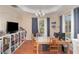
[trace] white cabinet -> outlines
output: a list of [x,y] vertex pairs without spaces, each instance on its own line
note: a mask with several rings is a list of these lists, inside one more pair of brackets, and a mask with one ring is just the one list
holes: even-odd
[[79,40],[78,39],[74,39],[73,41],[72,39],[73,45],[73,54],[79,54]]
[[0,54],[2,54],[2,38],[0,38]]
[[24,41],[26,37],[26,32],[24,31],[20,31],[15,33],[9,34],[7,34],[1,37],[0,38],[0,54],[10,54],[15,52],[16,50],[17,49],[21,46]]

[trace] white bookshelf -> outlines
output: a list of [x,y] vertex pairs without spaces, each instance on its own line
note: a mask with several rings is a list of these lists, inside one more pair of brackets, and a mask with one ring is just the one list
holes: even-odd
[[26,32],[24,31],[18,31],[18,32],[10,34],[6,34],[6,35],[0,37],[0,54],[11,54],[15,52],[24,42],[26,38]]
[[2,38],[0,38],[0,54],[2,54]]

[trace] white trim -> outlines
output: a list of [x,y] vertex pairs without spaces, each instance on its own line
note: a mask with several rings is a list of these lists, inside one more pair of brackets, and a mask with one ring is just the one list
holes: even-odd
[[71,12],[71,39],[74,39],[74,10],[73,12],[74,8]]
[[[36,9],[30,8],[24,5],[19,5],[18,7],[22,9],[24,11],[34,14],[39,12],[40,8],[38,9]],[[45,9],[40,9],[46,14],[48,14],[49,13],[58,11],[61,7],[64,7],[61,5],[57,5],[59,6],[52,7],[48,9],[43,10]]]
[[39,17],[37,18],[38,24],[38,32],[40,32],[40,31],[39,28],[40,30],[39,25],[39,19],[40,21]]
[[47,18],[45,18],[44,21],[44,36],[47,37]]
[[65,16],[63,14],[62,19],[62,32],[65,33]]

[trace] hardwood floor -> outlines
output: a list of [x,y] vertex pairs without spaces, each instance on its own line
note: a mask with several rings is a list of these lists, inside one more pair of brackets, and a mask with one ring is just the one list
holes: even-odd
[[21,47],[15,51],[15,54],[34,54],[33,50],[34,48],[32,42],[31,44],[31,40],[26,40],[28,41],[25,41]]
[[[33,42],[30,40],[28,40],[24,42],[22,46],[15,51],[15,54],[37,54],[36,47],[34,47]],[[39,50],[39,54],[57,54],[55,53],[48,51],[43,51]],[[63,52],[61,50],[58,54],[63,54]],[[41,49],[41,45],[40,44],[39,49]]]

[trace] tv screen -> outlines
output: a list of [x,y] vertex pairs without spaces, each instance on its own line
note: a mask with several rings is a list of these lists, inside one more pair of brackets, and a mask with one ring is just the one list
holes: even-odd
[[18,31],[18,23],[14,22],[7,22],[7,33],[13,33],[17,31]]

